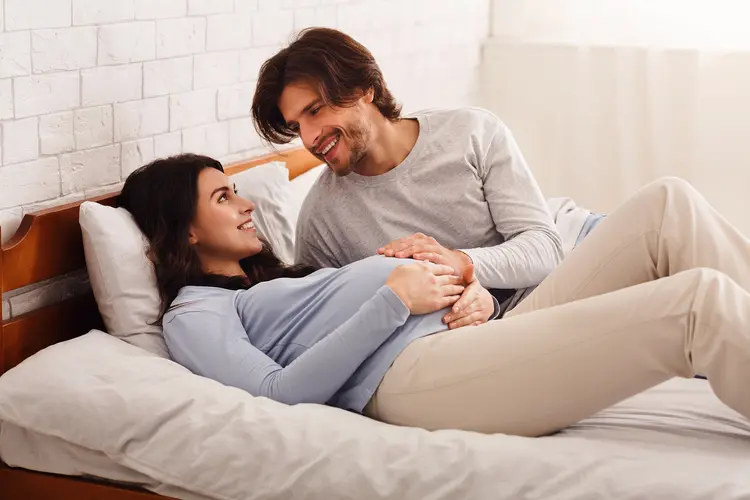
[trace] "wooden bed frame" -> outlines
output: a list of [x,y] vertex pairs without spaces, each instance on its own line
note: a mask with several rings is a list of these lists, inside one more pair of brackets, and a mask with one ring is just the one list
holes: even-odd
[[[6,292],[85,268],[85,262],[81,232],[78,220],[81,201],[25,215],[17,232],[0,250],[0,292]],[[80,336],[95,328],[105,330],[92,292],[0,322],[0,375],[45,347]],[[100,481],[43,473],[8,467],[0,461],[0,496],[4,500],[48,499],[53,500],[139,500],[167,498],[138,488],[129,488]],[[322,163],[303,148],[295,148],[227,166],[226,173],[230,175],[270,161],[285,161],[291,179]],[[88,200],[116,207],[117,191]],[[3,310],[0,300],[0,316]]]

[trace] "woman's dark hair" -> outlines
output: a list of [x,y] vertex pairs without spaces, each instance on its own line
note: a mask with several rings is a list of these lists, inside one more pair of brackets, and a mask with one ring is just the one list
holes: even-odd
[[222,164],[213,158],[192,154],[183,154],[163,159],[159,159],[139,168],[129,175],[118,199],[118,205],[131,212],[137,225],[149,241],[149,257],[155,265],[156,278],[162,304],[160,318],[168,309],[182,287],[190,285],[214,286],[231,289],[248,288],[258,283],[281,277],[301,277],[315,270],[305,266],[287,266],[275,255],[269,245],[263,240],[263,248],[260,253],[242,260],[240,264],[246,276],[222,276],[203,273],[199,258],[189,240],[189,230],[196,212],[199,174],[204,168],[212,168],[224,172]]
[[277,104],[284,88],[291,83],[306,82],[315,87],[326,105],[341,107],[352,105],[365,91],[372,89],[374,93],[373,102],[384,116],[392,122],[400,118],[401,108],[387,87],[379,67],[369,50],[346,34],[330,28],[309,28],[300,32],[290,45],[280,51],[262,65],[260,71],[252,105],[252,114],[255,127],[261,137],[273,144],[284,144],[297,137],[297,132],[289,128]]

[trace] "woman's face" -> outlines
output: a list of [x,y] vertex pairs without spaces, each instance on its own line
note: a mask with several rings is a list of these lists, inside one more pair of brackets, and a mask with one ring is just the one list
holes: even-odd
[[198,184],[198,196],[195,216],[190,229],[190,243],[194,246],[203,266],[204,270],[219,270],[231,263],[236,264],[239,260],[259,253],[262,249],[262,243],[258,238],[252,218],[254,207],[253,203],[242,198],[235,193],[234,188],[225,174],[213,168],[205,168],[199,173]]

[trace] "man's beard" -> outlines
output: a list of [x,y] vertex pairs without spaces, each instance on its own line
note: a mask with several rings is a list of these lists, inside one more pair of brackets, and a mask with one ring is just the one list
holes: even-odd
[[355,169],[356,165],[366,156],[367,150],[367,139],[370,135],[370,129],[369,124],[366,119],[363,117],[358,120],[358,123],[352,123],[347,129],[349,151],[349,160],[346,169],[334,169],[335,174],[340,177],[348,176]]

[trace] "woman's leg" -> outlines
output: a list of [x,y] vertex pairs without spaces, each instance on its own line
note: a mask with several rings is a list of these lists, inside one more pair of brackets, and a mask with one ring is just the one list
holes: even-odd
[[673,276],[609,293],[484,324],[436,334],[412,342],[390,368],[365,413],[384,422],[433,429],[457,429],[535,436],[551,433],[675,376],[691,377],[698,371],[706,374],[718,398],[748,418],[750,413],[750,294],[726,275],[710,269],[692,269]]
[[678,273],[691,268],[704,267],[715,269],[730,277],[746,290],[750,290],[750,241],[728,222],[693,188],[684,180],[668,178],[651,183],[639,191],[604,219],[590,235],[527,297],[505,316],[508,317],[609,292]]

